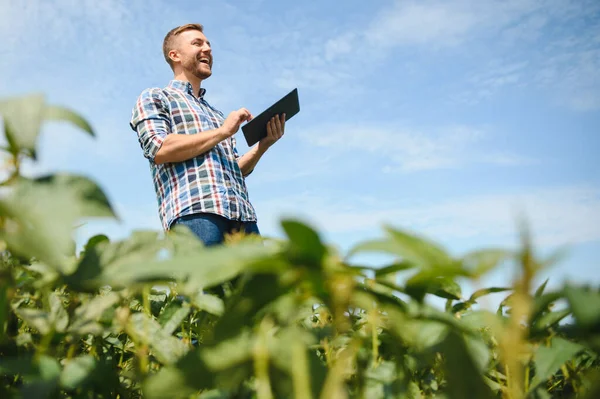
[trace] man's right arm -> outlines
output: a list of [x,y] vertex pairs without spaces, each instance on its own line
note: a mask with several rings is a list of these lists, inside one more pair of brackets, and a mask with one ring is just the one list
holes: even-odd
[[221,127],[196,134],[189,135],[185,134],[169,134],[171,130],[169,111],[159,89],[148,89],[141,94],[134,109],[131,124],[132,128],[137,131],[140,144],[144,152],[144,156],[156,164],[179,162],[193,158],[206,152],[214,147],[221,141],[231,136],[237,132],[241,123],[252,118],[251,114],[243,108],[230,114]]

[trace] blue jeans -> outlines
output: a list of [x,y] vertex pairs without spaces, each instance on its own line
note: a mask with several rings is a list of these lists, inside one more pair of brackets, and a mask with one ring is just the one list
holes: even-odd
[[261,235],[256,222],[243,222],[233,221],[218,215],[206,213],[195,213],[197,214],[186,215],[177,219],[173,224],[179,224],[187,226],[206,246],[211,246],[223,243],[225,234],[230,234],[236,232],[243,232],[247,234],[252,234]]

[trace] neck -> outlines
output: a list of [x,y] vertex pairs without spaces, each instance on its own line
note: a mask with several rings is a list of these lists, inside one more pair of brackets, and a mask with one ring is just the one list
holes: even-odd
[[174,79],[177,80],[185,81],[191,83],[192,85],[194,96],[198,96],[201,86],[201,82],[203,81],[199,78],[191,74],[186,73],[186,71],[180,71],[174,75]]

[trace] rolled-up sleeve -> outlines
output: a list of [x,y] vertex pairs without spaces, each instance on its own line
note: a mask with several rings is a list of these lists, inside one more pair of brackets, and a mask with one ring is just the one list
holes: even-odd
[[137,133],[139,143],[143,151],[143,155],[152,162],[154,162],[155,157],[171,128],[170,118],[167,104],[161,89],[145,89],[138,98],[135,106],[132,111],[132,115],[130,123],[131,128]]

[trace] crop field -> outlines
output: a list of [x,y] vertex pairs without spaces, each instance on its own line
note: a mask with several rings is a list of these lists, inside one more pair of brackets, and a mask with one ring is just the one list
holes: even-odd
[[[281,220],[285,239],[232,236],[224,246],[204,248],[187,229],[176,229],[166,234],[154,231],[136,231],[120,242],[102,235],[94,236],[77,252],[71,233],[82,219],[116,217],[112,204],[97,184],[84,176],[59,173],[26,179],[20,167],[24,158],[37,159],[36,144],[41,125],[49,120],[77,126],[85,134],[95,135],[92,127],[75,112],[46,103],[43,96],[33,95],[3,100],[0,104],[5,142],[0,201],[0,398],[323,398],[409,398],[488,399],[600,398],[600,293],[597,287],[567,285],[555,291],[533,283],[540,272],[561,259],[559,255],[541,259],[532,246],[526,225],[521,228],[520,249],[484,248],[454,257],[433,239],[383,225],[384,238],[362,241],[347,253],[340,253],[323,241],[318,231],[299,220]],[[466,296],[456,280],[476,282],[499,266],[513,269],[517,277],[505,286],[482,288]],[[395,259],[388,266],[374,268],[352,262],[356,254],[381,253]],[[489,294],[506,297],[495,310],[480,305]],[[445,308],[428,305],[431,295],[445,300]]]

